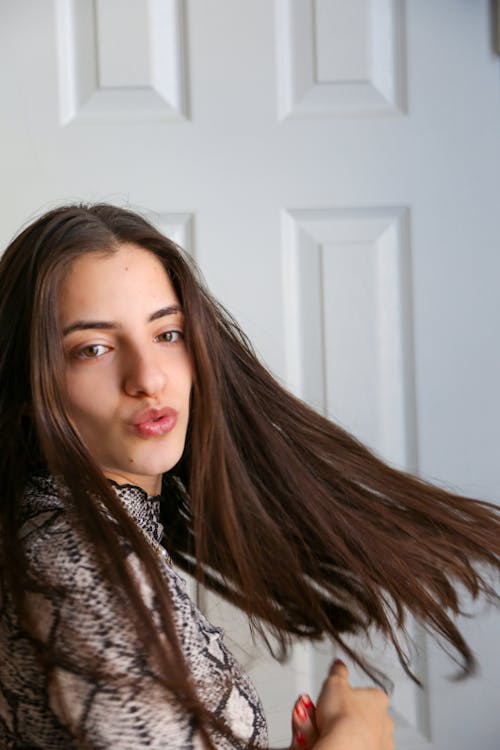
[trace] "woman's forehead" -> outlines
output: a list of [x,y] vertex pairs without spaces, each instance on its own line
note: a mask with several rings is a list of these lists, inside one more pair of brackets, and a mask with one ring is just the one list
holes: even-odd
[[161,261],[151,252],[135,244],[124,243],[115,251],[105,253],[97,251],[85,254],[74,261],[61,285],[59,297],[59,313],[63,326],[67,324],[67,318],[80,314],[95,315],[108,317],[113,314],[127,317],[134,312],[140,313],[164,305],[178,305],[179,301],[172,283]]

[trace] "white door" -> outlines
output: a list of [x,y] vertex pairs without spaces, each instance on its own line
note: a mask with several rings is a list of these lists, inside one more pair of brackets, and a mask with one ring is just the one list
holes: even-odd
[[[499,281],[500,63],[492,48],[493,22],[487,0],[227,0],[0,0],[0,193],[2,246],[31,213],[69,199],[107,200],[150,209],[159,225],[194,252],[213,291],[236,315],[271,369],[300,395],[354,431],[389,460],[462,492],[496,500],[500,497],[498,473],[500,358],[497,291]],[[424,693],[394,672],[399,749],[497,750],[500,745],[500,619],[497,611],[461,623],[482,664],[480,676],[460,684],[446,681],[454,666],[418,633],[418,667],[427,685]],[[287,742],[290,709],[299,691],[318,689],[331,655],[300,645],[285,668],[254,654],[234,616],[205,598],[209,613],[228,622],[228,640],[238,640],[237,653],[249,665],[265,702],[275,742]]]

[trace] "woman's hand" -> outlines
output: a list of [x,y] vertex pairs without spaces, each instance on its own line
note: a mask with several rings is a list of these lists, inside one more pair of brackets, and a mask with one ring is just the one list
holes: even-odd
[[315,712],[315,720],[319,738],[314,746],[314,750],[393,750],[394,746],[393,732],[394,728],[393,721],[388,712],[389,704],[388,698],[382,690],[374,688],[353,688],[349,683],[348,669],[342,661],[336,660],[333,664],[321,690]]
[[316,723],[315,712],[315,707],[309,695],[305,694],[299,697],[294,705],[292,716],[292,739],[291,750],[303,750],[312,749],[319,737]]

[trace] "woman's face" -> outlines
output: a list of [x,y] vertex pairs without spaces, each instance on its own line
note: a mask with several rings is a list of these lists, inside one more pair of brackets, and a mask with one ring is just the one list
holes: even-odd
[[104,474],[119,483],[135,483],[151,494],[159,492],[162,473],[173,467],[182,455],[187,430],[192,377],[190,360],[183,340],[183,315],[172,284],[161,263],[153,254],[134,244],[122,244],[117,252],[107,254],[89,253],[75,261],[62,285],[59,303],[59,313],[66,364],[65,368],[68,398],[67,408],[73,425]]

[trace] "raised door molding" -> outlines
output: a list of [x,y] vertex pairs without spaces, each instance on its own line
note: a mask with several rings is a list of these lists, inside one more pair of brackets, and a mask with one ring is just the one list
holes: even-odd
[[192,213],[157,213],[149,216],[150,220],[154,223],[163,234],[173,241],[193,257],[195,257],[194,236],[194,217]]
[[286,0],[275,0],[276,18],[279,113],[280,118],[300,116],[340,116],[397,115],[405,112],[405,46],[403,0]]
[[[409,211],[405,206],[389,207],[354,207],[284,211],[282,219],[283,248],[282,263],[285,311],[285,342],[287,358],[287,385],[300,397],[355,435],[385,460],[405,470],[416,472],[418,467],[413,352],[413,318],[411,264],[409,233]],[[374,636],[372,642],[348,641],[389,676],[395,687],[391,700],[395,720],[397,746],[410,750],[430,748],[430,707],[427,693],[418,688],[402,669],[394,651]],[[325,675],[326,665],[332,660],[332,646],[314,647],[308,643],[294,648],[293,670],[301,690],[316,694]],[[427,645],[423,630],[411,620],[409,626],[412,667],[425,685],[427,666]],[[366,677],[352,668],[353,684],[366,684]]]
[[294,392],[324,414],[342,425],[390,462],[411,471],[417,469],[415,409],[415,392],[413,378],[413,327],[411,265],[407,209],[403,207],[369,207],[286,211],[283,215],[283,274],[286,329],[287,382]]
[[76,121],[101,120],[184,120],[188,117],[186,90],[185,35],[182,0],[127,0],[126,4],[119,0],[54,0],[55,12],[61,125]]

